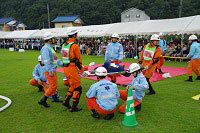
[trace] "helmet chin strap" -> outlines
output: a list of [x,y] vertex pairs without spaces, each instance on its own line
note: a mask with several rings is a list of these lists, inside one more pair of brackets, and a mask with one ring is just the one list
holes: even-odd
[[138,73],[138,71],[136,71],[136,76],[133,77],[137,77]]

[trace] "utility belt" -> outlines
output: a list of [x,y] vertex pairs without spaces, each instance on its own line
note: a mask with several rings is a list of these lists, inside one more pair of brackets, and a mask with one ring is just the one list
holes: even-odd
[[78,59],[74,58],[72,59],[70,59],[70,63],[68,64],[63,64],[64,67],[68,67],[70,65],[74,65],[78,67],[80,71],[82,68],[81,64]]

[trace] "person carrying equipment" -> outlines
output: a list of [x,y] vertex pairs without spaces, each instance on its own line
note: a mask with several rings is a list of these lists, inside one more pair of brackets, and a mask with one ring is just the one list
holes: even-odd
[[42,68],[43,64],[42,63],[41,56],[42,55],[38,56],[38,60],[39,64],[36,65],[34,69],[32,75],[33,73],[33,79],[32,79],[29,81],[30,85],[37,87],[38,87],[38,92],[39,92],[43,91],[43,87],[45,92],[47,90],[46,86],[46,82],[47,82],[46,78],[44,74],[44,72]]
[[159,35],[160,38],[159,45],[162,50],[162,53],[158,62],[158,64],[157,68],[160,74],[164,74],[163,73],[161,69],[162,65],[163,67],[164,61],[164,57],[163,56],[165,55],[166,47],[166,40],[164,40],[164,34],[161,32]]
[[[155,34],[153,34],[150,39],[150,43],[149,43],[146,45],[144,47],[140,55],[139,62],[139,63],[144,69],[143,73],[146,78],[149,85],[149,90],[150,92],[146,94],[149,95],[155,94],[155,92],[151,85],[150,81],[149,81],[155,71],[158,62],[161,54],[162,52],[162,50],[158,44],[160,39],[159,40],[159,35]],[[143,66],[142,63],[143,59],[144,61]]]
[[53,48],[54,40],[54,34],[50,32],[46,32],[44,35],[44,39],[46,44],[43,46],[40,52],[41,54],[42,64],[44,64],[45,65],[41,68],[44,70],[44,74],[48,82],[49,86],[49,88],[45,91],[44,95],[40,101],[38,102],[39,104],[44,106],[45,107],[50,107],[50,105],[46,102],[49,96],[52,95],[53,99],[52,102],[62,102],[62,100],[59,100],[56,95],[57,83],[57,77],[56,72],[57,64],[63,65],[62,64],[58,58],[56,54],[56,53]]
[[110,62],[113,63],[118,64],[122,61],[123,57],[123,48],[121,44],[117,42],[119,38],[119,35],[116,33],[115,32],[112,36],[112,42],[109,43],[106,49],[105,58],[105,60]]
[[189,64],[188,65],[188,71],[187,69],[189,78],[188,80],[184,80],[190,82],[194,81],[192,79],[192,72],[196,72],[195,73],[197,76],[196,80],[200,80],[200,73],[199,69],[200,65],[200,43],[198,43],[198,39],[196,35],[191,35],[189,38],[189,43],[192,44],[190,48],[190,51],[188,55],[187,54],[187,58],[190,58],[191,59]]
[[[68,33],[67,33],[69,38],[67,44],[63,44],[62,47],[62,57],[64,69],[64,73],[66,77],[68,82],[70,87],[69,87],[64,103],[63,101],[63,105],[70,109],[70,112],[77,112],[82,110],[82,108],[79,108],[77,107],[79,102],[82,91],[80,76],[79,75],[79,69],[80,71],[80,72],[84,72],[86,70],[83,66],[82,68],[82,59],[80,49],[76,41],[77,37],[78,30],[74,27],[69,27],[68,29]],[[73,96],[73,102],[72,106],[69,104],[70,100]]]
[[120,96],[121,99],[125,101],[123,105],[119,108],[119,112],[122,113],[124,113],[126,108],[126,102],[128,95],[128,89],[131,87],[133,90],[134,106],[136,111],[140,111],[141,110],[141,106],[142,100],[145,94],[145,89],[146,91],[149,87],[148,83],[146,79],[142,73],[142,69],[139,64],[135,63],[133,63],[129,66],[129,70],[128,75],[126,73],[126,76],[130,76],[132,74],[134,77],[132,81],[131,85],[126,87],[126,90],[119,90]]
[[107,70],[103,67],[98,67],[95,72],[95,73],[97,76],[97,78],[98,82],[92,85],[86,94],[86,98],[88,105],[88,110],[91,110],[92,112],[92,117],[99,119],[99,114],[103,114],[105,115],[104,119],[107,120],[109,120],[113,118],[114,117],[114,113],[116,110],[116,105],[118,104],[118,100],[120,96],[117,86],[117,85],[105,79],[105,78],[107,75]]

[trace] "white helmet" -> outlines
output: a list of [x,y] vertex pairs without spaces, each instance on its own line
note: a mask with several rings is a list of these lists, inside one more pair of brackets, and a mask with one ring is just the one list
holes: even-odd
[[44,40],[48,40],[55,37],[53,33],[51,32],[45,32],[45,33],[43,37]]
[[118,38],[119,40],[119,35],[116,33],[115,32],[112,36],[112,38]]
[[161,32],[160,31],[159,36],[164,36],[164,34],[165,33]]
[[77,28],[73,27],[69,27],[67,30],[67,35],[73,35],[77,33],[78,33],[78,32]]
[[95,71],[95,74],[98,76],[107,76],[107,72],[106,68],[102,67],[98,67]]
[[196,35],[191,35],[189,38],[189,40],[197,40],[198,39]]
[[141,69],[140,65],[136,63],[132,63],[129,67],[129,72],[132,73],[140,69]]
[[155,34],[153,34],[150,39],[152,41],[156,40],[159,41],[160,40],[159,35]]
[[40,54],[38,57],[38,61],[42,61],[41,56]]

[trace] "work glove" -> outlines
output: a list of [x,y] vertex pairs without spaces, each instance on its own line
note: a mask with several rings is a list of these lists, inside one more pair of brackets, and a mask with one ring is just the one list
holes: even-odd
[[147,66],[145,66],[141,68],[143,69],[141,70],[146,70],[150,67]]
[[42,82],[39,78],[38,83],[40,85],[42,85]]
[[142,61],[139,61],[138,64],[141,65],[142,63]]
[[81,68],[80,72],[83,73],[83,72],[88,70],[88,68],[89,67],[85,66]]
[[53,74],[53,72],[49,72],[49,76],[51,77],[55,76]]

